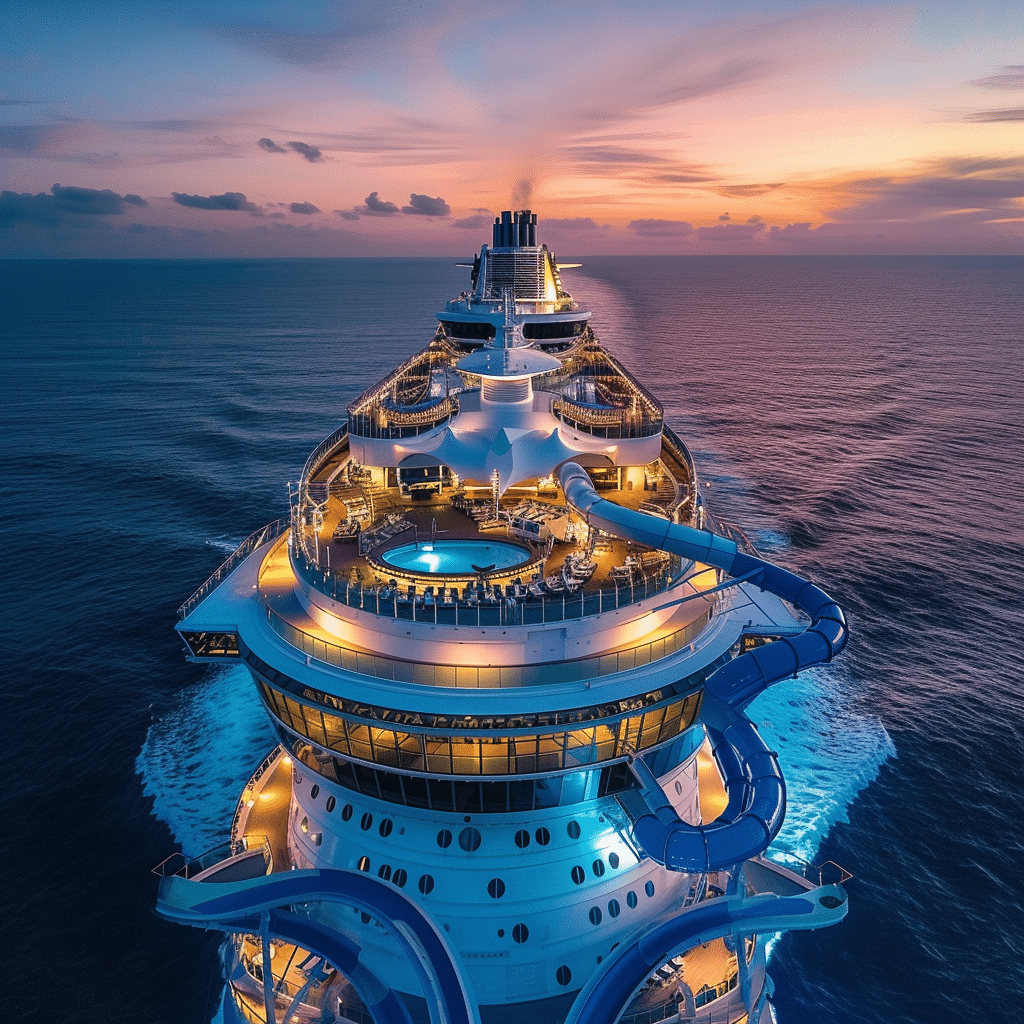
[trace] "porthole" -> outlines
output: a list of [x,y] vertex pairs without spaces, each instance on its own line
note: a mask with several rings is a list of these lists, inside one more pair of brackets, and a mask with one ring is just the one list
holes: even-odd
[[579,825],[574,819],[567,824],[567,832],[570,838],[574,840],[580,838],[581,830]]
[[652,897],[655,893],[655,887],[653,881],[649,880],[645,884],[645,892],[648,897]]
[[614,918],[618,916],[620,912],[620,906],[617,900],[613,899],[608,902],[608,912],[611,917]]
[[599,925],[602,919],[602,913],[599,907],[594,906],[589,910],[589,920],[594,926]]
[[357,869],[362,872],[368,872],[371,866],[369,857],[364,855],[359,860],[357,863]]
[[398,887],[402,889],[405,885],[408,877],[405,869],[399,868],[394,871],[391,881]]
[[600,878],[605,872],[605,866],[602,860],[599,858],[593,862],[592,868],[595,876]]
[[568,966],[562,965],[556,970],[556,980],[558,984],[564,987],[568,986],[571,982],[572,978],[571,972]]
[[393,823],[391,819],[383,819],[379,826],[379,834],[383,837],[387,837],[392,831],[393,827]]
[[466,827],[460,832],[458,841],[461,849],[467,852],[472,852],[478,849],[481,844],[481,834],[475,827]]
[[571,875],[573,882],[578,885],[582,884],[585,879],[585,872],[582,866],[577,865],[572,868]]
[[341,816],[344,821],[347,821],[351,819],[353,815],[353,808],[351,804],[347,804],[342,808]]
[[683,791],[681,783],[677,780],[674,785],[676,793],[681,796]]
[[389,865],[385,864],[378,869],[378,876],[384,880],[388,882],[391,878],[391,869]]
[[372,827],[373,821],[373,817],[371,813],[367,812],[361,816],[360,826],[363,831],[367,831]]
[[608,862],[612,869],[617,869],[620,862],[620,858],[616,852],[611,852],[608,856]]
[[372,918],[368,913],[364,912],[360,912],[360,917],[363,924],[367,925],[371,922]]
[[437,845],[444,850],[450,846],[453,838],[450,830],[444,829],[438,832],[436,839]]
[[512,934],[513,940],[520,945],[528,941],[529,933],[528,927],[522,923],[518,923],[513,927]]
[[637,906],[638,900],[635,891],[628,891],[626,898],[626,903],[631,910]]
[[425,895],[429,894],[434,889],[434,880],[432,876],[428,874],[423,874],[418,881],[418,887],[420,892]]
[[334,796],[328,796],[325,806],[327,812],[329,813],[333,811],[336,805],[336,800]]
[[494,899],[499,899],[505,894],[505,884],[501,878],[492,878],[487,885],[487,891],[490,897]]
[[497,934],[498,938],[503,938],[505,934],[505,933],[504,929],[498,929]]
[[527,847],[530,842],[530,833],[526,830],[520,830],[515,833],[514,841],[517,846],[522,849]]
[[545,827],[539,827],[535,833],[535,838],[537,843],[542,846],[546,846],[550,841],[550,831]]
[[319,784],[314,784],[310,791],[310,798],[314,800],[318,797],[320,790]]

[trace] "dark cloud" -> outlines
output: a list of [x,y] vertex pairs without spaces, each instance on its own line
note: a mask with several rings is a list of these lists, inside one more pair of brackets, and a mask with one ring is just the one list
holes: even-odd
[[360,214],[352,210],[335,210],[334,213],[346,220],[352,221],[356,221],[360,219]]
[[410,204],[402,207],[402,214],[418,215],[434,217],[447,216],[452,210],[442,197],[431,197],[413,193],[410,197]]
[[639,235],[646,237],[676,237],[690,234],[693,230],[692,224],[688,222],[663,219],[641,219],[631,221],[628,227]]
[[227,192],[223,194],[207,196],[194,195],[172,192],[173,201],[185,207],[208,210],[259,212],[259,207],[247,200],[245,194],[238,192]]
[[26,155],[34,153],[43,145],[50,141],[59,130],[53,128],[49,126],[35,125],[2,125],[0,129],[0,150],[9,150]]
[[512,204],[514,208],[520,208],[528,206],[531,201],[534,189],[534,184],[531,179],[525,178],[517,182],[514,186],[512,192]]
[[973,80],[968,84],[979,87],[994,89],[1024,89],[1024,65],[1011,65],[1002,67],[1001,72],[984,78]]
[[765,228],[765,224],[758,222],[739,224],[725,223],[698,228],[696,232],[698,238],[703,241],[730,242],[748,241]]
[[317,147],[298,141],[291,141],[287,144],[290,149],[299,154],[306,160],[313,163],[319,162],[323,159],[321,150]]
[[397,205],[389,201],[384,201],[379,199],[379,193],[375,191],[366,196],[363,207],[356,207],[353,212],[360,214],[367,214],[375,216],[389,216],[397,214],[400,212]]
[[751,184],[739,185],[723,185],[715,189],[718,193],[725,196],[742,198],[759,196],[778,189],[785,183],[778,183]]
[[120,195],[110,190],[100,190],[55,184],[49,193],[30,194],[5,191],[0,195],[0,222],[9,223],[24,221],[42,224],[52,224],[85,216],[115,216],[123,214],[128,206],[144,207],[149,204],[137,194]]
[[769,230],[767,238],[772,242],[795,244],[803,244],[812,236],[811,222],[788,224],[784,227],[772,226]]
[[292,202],[289,207],[290,211],[295,214],[310,215],[319,213],[320,209],[311,203],[307,202]]
[[587,164],[663,164],[669,161],[665,156],[638,149],[630,149],[620,146],[576,146],[564,148],[564,152],[573,159],[580,163]]
[[726,212],[718,217],[719,221],[730,221],[730,216],[728,212]]
[[980,111],[969,113],[964,118],[967,122],[980,123],[1017,122],[1024,121],[1024,108],[1013,108],[1009,109],[1001,109]]
[[761,215],[754,215],[747,219],[746,223],[751,224],[761,224],[763,223]]
[[494,219],[492,214],[488,213],[476,213],[461,219],[457,219],[452,222],[452,226],[456,228],[471,229],[475,230],[485,228],[491,225]]
[[268,152],[277,153],[286,153],[287,149],[277,144],[268,138],[262,138],[257,141],[257,145],[262,149]]

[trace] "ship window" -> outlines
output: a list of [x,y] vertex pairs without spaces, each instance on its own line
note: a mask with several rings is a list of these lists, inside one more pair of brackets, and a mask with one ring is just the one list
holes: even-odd
[[478,849],[481,844],[481,834],[475,827],[467,827],[460,832],[459,839],[459,844],[460,848],[467,852],[472,852]]
[[535,838],[539,845],[544,846],[550,842],[550,833],[548,829],[544,827],[536,829]]
[[420,892],[425,895],[429,894],[434,889],[434,880],[432,876],[428,874],[424,874],[419,878],[418,887]]
[[481,783],[482,808],[483,812],[503,812],[507,810],[508,804],[508,787],[506,782],[485,782]]
[[310,791],[310,795],[311,799],[315,800],[319,795],[320,789],[319,785],[314,784]]
[[430,779],[428,783],[431,807],[433,810],[448,811],[455,811],[451,782],[448,780]]
[[392,831],[393,827],[393,823],[391,819],[383,819],[379,826],[379,834],[383,837],[387,837]]
[[406,804],[410,806],[420,808],[427,808],[429,804],[427,794],[427,781],[421,777],[408,776],[402,779]]
[[608,858],[609,865],[614,869],[618,868],[620,861],[620,859],[617,853],[613,851],[609,853]]
[[334,796],[328,796],[325,807],[327,812],[329,813],[333,811],[336,805],[336,800]]
[[440,848],[445,849],[450,846],[453,838],[450,830],[444,829],[439,831],[436,838],[437,844]]
[[571,875],[572,879],[575,884],[582,884],[585,879],[585,872],[582,866],[577,865],[572,868]]
[[370,861],[369,857],[364,855],[359,860],[357,863],[357,869],[362,872],[368,872],[370,869]]
[[516,832],[514,839],[516,845],[520,848],[526,848],[530,842],[530,833],[526,830],[520,830]]
[[601,877],[605,872],[605,865],[601,859],[596,859],[593,863],[592,867],[594,875],[597,877]]
[[636,894],[634,891],[628,891],[626,898],[626,902],[630,909],[636,908],[638,902]]
[[529,931],[527,926],[522,923],[518,923],[513,927],[512,936],[515,942],[521,944],[527,942],[529,935]]
[[391,869],[389,865],[385,864],[378,869],[378,877],[379,877],[386,881],[390,880],[391,876]]
[[556,980],[558,984],[564,987],[570,985],[572,978],[571,972],[568,966],[562,965],[556,970]]
[[599,907],[593,906],[589,912],[589,920],[594,926],[599,925],[602,919],[602,913]]
[[574,840],[580,837],[581,832],[579,824],[574,820],[568,823],[567,828],[567,832],[570,838]]
[[395,870],[391,880],[397,887],[402,888],[405,886],[408,877],[405,869],[400,868]]
[[614,918],[618,916],[620,912],[620,906],[617,900],[613,899],[608,902],[608,912],[610,916]]
[[645,891],[647,896],[652,898],[655,893],[655,887],[653,881],[648,880],[645,885]]
[[500,899],[503,895],[505,891],[505,884],[501,878],[493,878],[488,882],[487,891],[490,897],[494,899]]
[[367,812],[362,815],[360,826],[363,831],[367,831],[371,828],[373,821],[373,817],[371,813]]
[[510,780],[509,786],[510,811],[527,811],[533,809],[534,795],[534,785],[532,780]]
[[353,814],[353,808],[351,804],[347,804],[342,808],[341,816],[344,821],[347,821],[351,819]]

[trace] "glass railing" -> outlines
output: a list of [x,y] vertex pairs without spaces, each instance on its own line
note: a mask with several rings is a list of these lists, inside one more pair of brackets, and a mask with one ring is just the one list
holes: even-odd
[[427,686],[469,688],[524,687],[585,680],[632,670],[657,662],[693,644],[710,620],[711,610],[703,612],[696,620],[668,635],[646,643],[600,655],[548,664],[501,666],[449,665],[406,661],[357,650],[315,636],[288,622],[265,603],[267,619],[272,629],[293,648],[314,659],[354,673],[395,681]]

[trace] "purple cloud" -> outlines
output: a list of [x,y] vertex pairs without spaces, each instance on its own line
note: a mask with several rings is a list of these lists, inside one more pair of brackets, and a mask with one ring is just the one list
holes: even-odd
[[257,145],[265,151],[275,153],[286,153],[287,151],[285,147],[280,146],[268,138],[262,138],[258,140]]
[[446,216],[452,211],[449,205],[442,197],[433,198],[428,196],[412,193],[410,197],[410,205],[402,207],[402,214],[420,215],[433,217]]
[[461,219],[457,219],[452,222],[452,226],[457,228],[478,230],[490,226],[493,222],[493,215],[489,213],[476,213]]
[[289,207],[290,211],[295,214],[310,215],[319,213],[320,209],[311,203],[307,202],[292,202]]
[[321,162],[323,158],[321,150],[317,147],[298,141],[290,141],[287,145],[291,149],[300,155],[309,162],[314,163]]
[[400,212],[397,205],[389,201],[384,201],[379,199],[379,193],[375,191],[369,194],[365,199],[363,207],[357,207],[352,211],[363,215],[363,213],[375,216],[389,216],[397,214]]
[[49,193],[30,194],[7,191],[0,193],[0,223],[10,223],[20,221],[51,224],[81,216],[115,216],[123,214],[128,206],[144,207],[149,204],[137,194],[120,195],[110,190],[97,190],[83,187],[54,184]]
[[974,86],[993,89],[1024,89],[1024,65],[1003,66],[1001,73],[974,80],[968,83]]
[[645,237],[677,237],[690,234],[694,229],[689,222],[663,219],[639,219],[631,221],[628,227],[639,235]]
[[729,242],[750,241],[760,232],[764,230],[765,225],[759,222],[743,224],[724,223],[698,228],[696,234],[701,241]]
[[259,207],[248,201],[245,195],[239,192],[227,192],[223,194],[207,196],[194,195],[172,192],[173,201],[185,207],[208,210],[259,212]]

